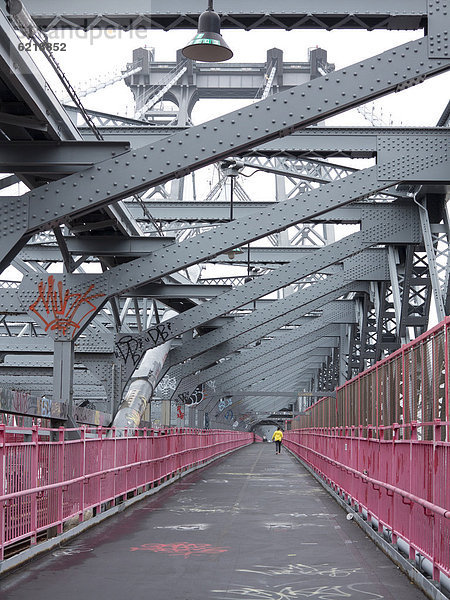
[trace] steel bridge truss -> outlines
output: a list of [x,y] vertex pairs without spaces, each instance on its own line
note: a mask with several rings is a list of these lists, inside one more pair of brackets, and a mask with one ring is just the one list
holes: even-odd
[[[85,128],[75,128],[59,101],[51,94],[28,54],[19,51],[19,41],[2,2],[1,27],[0,100],[10,113],[0,113],[0,161],[4,194],[0,199],[0,259],[2,270],[13,266],[22,281],[13,281],[5,270],[0,287],[0,386],[46,396],[68,407],[68,423],[76,421],[75,408],[84,402],[112,418],[133,373],[146,352],[170,342],[172,347],[160,376],[155,398],[181,408],[189,424],[247,428],[286,405],[286,394],[327,393],[427,329],[431,306],[440,320],[449,313],[449,226],[446,202],[449,179],[449,131],[445,114],[436,128],[328,129],[314,124],[393,92],[399,92],[449,70],[448,38],[450,19],[437,0],[378,3],[376,11],[330,10],[325,1],[301,14],[287,7],[281,16],[259,2],[258,13],[227,11],[227,2],[217,2],[225,28],[426,28],[426,36],[334,72],[325,55],[315,55],[302,68],[303,84],[283,84],[283,61],[274,49],[260,70],[266,81],[248,106],[198,126],[191,125],[190,110],[198,92],[193,88],[174,118],[151,126],[155,102],[178,92],[177,86],[197,69],[188,60],[142,94],[137,92],[147,58],[134,56],[129,70],[116,77],[136,86],[137,118],[115,117],[106,113],[92,114],[105,141],[95,142]],[[70,14],[52,15],[52,7],[30,0],[26,3],[37,24],[44,29],[82,27],[194,27],[201,5],[196,1],[169,9],[153,1],[151,15],[133,15],[133,3],[118,13],[112,0],[103,0],[102,16],[80,12],[73,3]],[[271,177],[270,200],[256,198],[247,180],[254,175],[263,183]],[[372,165],[364,169],[338,165],[333,158],[372,158]],[[233,390],[237,398],[224,410],[216,390]],[[213,166],[217,180],[206,193],[199,180]],[[203,273],[219,264],[229,275],[211,277]],[[0,409],[30,416],[40,416],[9,405]],[[166,306],[179,313],[166,321],[160,320]],[[241,81],[242,97],[249,97],[244,76]],[[202,82],[205,95],[213,84]],[[226,74],[232,66],[215,67]]]

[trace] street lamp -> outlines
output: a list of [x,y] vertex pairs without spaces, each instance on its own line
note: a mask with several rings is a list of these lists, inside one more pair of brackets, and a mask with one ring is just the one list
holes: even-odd
[[182,54],[188,59],[206,62],[222,62],[232,58],[233,53],[225,41],[220,33],[220,17],[213,9],[213,0],[208,0],[208,9],[199,16],[198,29],[197,35],[182,49]]

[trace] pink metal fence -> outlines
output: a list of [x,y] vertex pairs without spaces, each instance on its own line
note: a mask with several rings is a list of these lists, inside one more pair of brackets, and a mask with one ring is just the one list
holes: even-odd
[[[65,521],[78,517],[81,522],[88,508],[100,513],[102,505],[132,496],[164,481],[183,471],[253,442],[253,434],[231,431],[183,429],[154,430],[139,430],[131,437],[115,437],[114,430],[84,428],[70,431],[79,433],[81,439],[65,440],[66,429],[44,430],[34,427],[18,432],[1,425],[0,430],[0,559],[4,558],[6,550],[26,538],[33,544],[40,533],[55,527],[57,532],[62,532]],[[49,441],[51,433],[57,441]]]
[[320,401],[290,423],[290,430],[286,432],[283,440],[288,447],[360,510],[378,519],[379,527],[391,532],[393,543],[399,536],[410,545],[410,557],[414,559],[416,551],[431,561],[436,581],[441,571],[450,577],[450,462],[448,376],[450,321],[448,317],[444,322],[337,389],[336,399],[327,398]]

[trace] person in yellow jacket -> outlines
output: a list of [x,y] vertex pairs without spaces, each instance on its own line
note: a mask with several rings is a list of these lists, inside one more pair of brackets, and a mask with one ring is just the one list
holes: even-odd
[[276,431],[273,433],[272,440],[274,440],[276,445],[276,454],[280,454],[281,452],[281,446],[282,442],[283,434],[281,427],[278,427]]

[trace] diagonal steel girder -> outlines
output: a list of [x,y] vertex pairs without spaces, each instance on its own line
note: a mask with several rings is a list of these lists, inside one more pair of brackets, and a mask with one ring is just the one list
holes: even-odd
[[343,322],[348,323],[355,323],[355,307],[352,301],[331,302],[324,310],[322,315],[308,324],[286,333],[283,338],[277,338],[248,351],[198,373],[185,377],[171,396],[175,397],[177,393],[183,393],[187,390],[191,391],[201,383],[214,379],[234,369],[236,376],[248,369],[252,361],[262,361],[262,365],[268,360],[266,355],[272,352],[279,352],[280,348],[289,344],[305,345],[309,340],[304,337],[309,334],[316,335],[319,329],[333,323]]
[[[268,381],[274,375],[276,375],[277,383],[281,382],[287,371],[290,373],[299,367],[301,357],[306,355],[308,358],[312,357],[321,364],[323,363],[327,354],[328,348],[316,349],[314,344],[310,344],[306,350],[302,345],[297,351],[293,351],[288,347],[280,356],[280,352],[274,351],[266,357],[264,363],[258,367],[253,367],[240,375],[235,375],[235,371],[221,376],[215,379],[215,384],[223,387],[230,383],[237,386],[242,387],[250,386],[254,383],[259,383],[263,380]],[[338,343],[334,337],[335,344]]]
[[[303,362],[299,363],[296,369],[293,367],[290,375],[286,375],[279,385],[274,384],[266,388],[267,390],[266,394],[253,398],[243,398],[235,402],[234,405],[240,412],[250,409],[255,409],[266,410],[270,412],[277,410],[286,404],[286,399],[281,395],[278,399],[278,407],[274,408],[273,404],[278,390],[291,389],[294,385],[298,385],[299,389],[302,385],[306,385],[307,380],[310,375],[319,365],[313,358],[306,357]],[[292,378],[295,373],[296,379],[294,384]],[[327,394],[325,391],[322,396]]]
[[[338,293],[342,294],[347,291],[356,291],[365,287],[348,288],[344,289],[350,282],[356,281],[389,280],[387,249],[365,249],[352,258],[344,260],[340,270],[337,274],[328,277],[323,281],[315,282],[312,286],[298,291],[282,299],[277,300],[242,317],[225,326],[191,340],[187,345],[172,351],[169,356],[169,365],[175,365],[226,342],[236,340],[243,334],[247,332],[255,332],[254,336],[250,341],[246,340],[245,345],[260,338],[274,330],[289,323],[327,302],[330,294]],[[310,305],[313,301],[325,299],[321,304]],[[302,308],[307,309],[303,312],[299,312]],[[256,329],[263,325],[263,329]],[[225,350],[227,346],[221,346]]]
[[[305,372],[318,367],[323,361],[323,357],[316,356],[311,353],[313,345],[309,344],[298,351],[297,350],[295,359],[289,360],[282,368],[280,378],[277,377],[277,390],[283,387],[283,385],[289,385],[290,389],[293,388],[292,377],[296,375],[297,379],[305,373]],[[271,370],[267,370],[257,377],[259,385],[262,379],[269,380],[273,378]],[[220,399],[214,396],[213,397],[207,406],[209,406],[211,401],[215,401],[216,405]],[[252,405],[261,401],[256,398],[252,400]],[[244,400],[240,400],[239,403],[245,402]]]
[[[230,336],[229,340],[185,363],[175,371],[181,378],[185,377],[210,366],[219,360],[253,343],[261,340],[265,336],[295,320],[297,324],[308,325],[315,318],[302,319],[306,313],[319,309],[337,296],[353,291],[368,291],[367,282],[357,282],[340,286],[338,291],[326,293],[327,289],[326,282],[316,285],[312,288],[302,292],[297,301],[301,298],[298,308],[286,314],[255,327],[240,335]],[[174,353],[169,366],[177,359]],[[224,333],[228,338],[228,326]]]
[[[429,58],[428,41],[426,37],[389,50],[376,56],[273,96],[219,118],[122,155],[32,191],[17,199],[12,210],[8,202],[3,202],[0,212],[2,227],[2,242],[0,246],[0,270],[4,269],[33,233],[61,224],[67,217],[78,215],[189,173],[194,170],[278,137],[288,135],[300,128],[394,91],[399,91],[422,82],[427,78],[450,69],[450,58]],[[175,270],[184,264],[175,263],[171,270]]]
[[[325,325],[319,325],[317,330],[306,334],[303,339],[304,343],[300,344],[298,339],[282,346],[284,355],[280,356],[280,349],[274,349],[254,360],[252,364],[235,366],[232,372],[228,371],[214,378],[215,386],[223,389],[230,383],[232,387],[239,387],[250,386],[253,380],[260,384],[262,377],[269,378],[273,369],[280,369],[289,371],[299,365],[299,359],[306,356],[314,355],[314,361],[331,347],[339,343],[339,327],[335,324],[329,323]],[[243,355],[251,355],[251,351],[246,351]]]
[[[286,404],[286,399],[274,392],[270,397],[266,396],[248,398],[244,397],[236,400],[230,405],[220,412],[215,412],[219,407],[220,399],[216,398],[208,404],[200,404],[200,408],[211,413],[214,411],[216,422],[221,420],[225,415],[228,410],[232,410],[238,419],[240,415],[256,410],[266,412],[266,417],[275,411],[277,411]],[[306,361],[299,372],[299,377],[303,377],[310,369],[313,362]],[[279,405],[275,408],[275,404]]]
[[[252,363],[252,353],[254,349],[246,349],[234,357],[243,359],[247,356],[248,362],[244,362],[241,366],[235,366],[232,372],[228,372],[215,378],[216,384],[225,385],[226,381],[230,380],[237,385],[244,385],[244,383],[255,380],[261,375],[274,369],[288,367],[287,363],[292,355],[297,351],[301,354],[306,346],[299,344],[298,346],[299,338],[285,344],[284,341],[288,339],[289,331],[280,340],[279,346],[264,354],[264,358],[259,358]],[[332,347],[339,342],[335,334],[329,341],[329,347]],[[331,336],[329,327],[321,332],[322,337],[324,335]],[[350,316],[342,317],[338,317],[342,320],[353,319],[353,312]],[[336,306],[336,302],[333,302],[328,305],[331,309]],[[322,357],[324,349],[318,351]]]
[[[217,228],[212,232],[180,244],[175,244],[151,255],[114,268],[104,274],[95,276],[82,274],[50,276],[59,285],[82,298],[92,289],[91,304],[94,308],[90,314],[85,315],[80,332],[110,296],[163,275],[168,274],[213,255],[223,252],[227,247],[235,246],[238,241],[251,240],[266,235],[268,230],[282,229],[292,223],[306,219],[309,215],[323,212],[334,206],[364,197],[372,190],[383,185],[377,181],[376,167],[369,169],[350,176],[339,182],[329,184],[319,190],[305,194],[295,201],[283,202],[266,213],[254,217],[250,223],[245,220],[235,221]],[[39,288],[45,287],[46,283],[40,274],[29,276],[22,281],[20,295],[26,308],[37,301]],[[167,339],[166,335],[169,330],[169,325],[156,327],[156,332],[163,341]],[[246,286],[247,290],[254,286],[263,293],[262,284],[256,281]],[[390,174],[389,168],[395,169],[394,163],[391,167],[384,165],[383,177]],[[424,165],[417,159],[422,171],[419,175],[426,174],[427,164]],[[433,151],[434,145],[430,144],[427,156],[434,157]],[[435,150],[442,157],[442,142]],[[374,243],[383,242],[376,236]],[[187,330],[193,326],[189,320]],[[407,169],[409,174],[411,167],[410,162]],[[271,289],[277,289],[279,285],[274,285]],[[58,339],[68,339],[61,335]]]
[[[242,354],[235,358],[235,363],[228,364],[223,363],[194,375],[187,377],[172,395],[172,399],[174,399],[186,397],[186,390],[189,395],[196,386],[205,381],[215,381],[225,375],[229,376],[230,371],[239,383],[243,379],[250,369],[256,369],[265,368],[267,361],[274,357],[278,357],[280,352],[279,347],[268,349],[266,344],[264,349],[259,347],[245,353],[245,359],[249,361],[248,365],[242,364],[244,358]],[[304,351],[308,351],[311,343],[321,337],[330,335],[332,340],[336,339],[334,335],[337,330],[333,328],[332,323],[328,321],[326,325],[321,326],[322,321],[318,318],[319,323],[315,325],[316,329],[304,329],[305,335],[301,341],[298,339],[292,339],[283,344],[284,349],[289,348],[289,352]],[[343,320],[350,320],[352,317],[347,317]],[[227,363],[231,361],[225,361]]]
[[[197,307],[193,308],[154,328],[161,336],[153,335],[151,331],[145,334],[132,336],[128,335],[116,336],[116,354],[123,359],[127,374],[131,372],[146,350],[189,330],[272,292],[359,252],[376,243],[411,243],[420,240],[416,206],[407,205],[399,209],[387,204],[386,210],[391,217],[380,223],[366,228],[364,223],[372,221],[370,217],[363,218],[363,229],[332,244],[316,249],[308,261],[293,261],[264,276],[260,277],[238,288],[225,293]],[[255,311],[254,316],[237,320],[235,325],[230,327],[235,336],[246,331],[244,327],[248,324],[247,330],[260,325],[278,316],[271,307],[260,311]],[[215,336],[207,334],[206,341],[201,338],[190,345],[202,352],[208,349],[208,341],[215,339],[220,343],[220,333]],[[294,295],[288,299],[274,303],[274,308],[299,308],[295,304],[298,295]],[[140,349],[130,353],[130,342]]]

